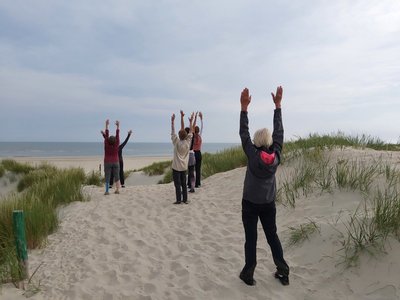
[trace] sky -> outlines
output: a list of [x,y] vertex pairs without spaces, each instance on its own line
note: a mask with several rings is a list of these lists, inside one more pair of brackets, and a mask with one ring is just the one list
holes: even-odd
[[390,142],[400,142],[400,0],[334,0],[273,1],[269,0],[145,0],[78,0],[5,0],[0,2],[0,110],[1,120],[0,141],[73,141],[86,142],[102,141],[100,133],[107,118],[113,125],[116,119],[121,122],[121,135],[132,129],[134,142],[169,142],[172,113],[200,111],[204,114],[203,142],[239,142],[240,93],[244,87],[249,88],[252,99],[249,109],[250,134],[262,127],[272,128],[274,106],[271,95],[279,84],[283,86],[282,114],[286,141],[314,134],[333,134],[339,131],[352,136],[364,134]]

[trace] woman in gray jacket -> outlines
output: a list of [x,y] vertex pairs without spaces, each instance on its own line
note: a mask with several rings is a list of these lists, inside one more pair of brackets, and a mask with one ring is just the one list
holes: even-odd
[[276,209],[275,205],[276,193],[276,183],[275,174],[280,161],[281,152],[283,144],[283,127],[281,113],[281,104],[283,89],[279,85],[275,95],[271,93],[275,105],[274,118],[274,128],[272,136],[268,129],[264,128],[256,131],[252,143],[249,132],[247,108],[251,101],[251,97],[247,88],[242,91],[241,96],[240,135],[243,149],[248,159],[247,168],[244,183],[242,202],[242,218],[245,234],[245,265],[239,276],[247,285],[255,285],[255,281],[253,277],[256,264],[257,226],[259,218],[272,253],[273,259],[277,269],[275,276],[284,285],[289,285],[289,267],[284,259],[282,247],[277,233],[276,220]]

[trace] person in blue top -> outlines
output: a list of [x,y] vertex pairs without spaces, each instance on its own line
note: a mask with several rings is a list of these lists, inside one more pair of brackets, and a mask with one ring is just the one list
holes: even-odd
[[280,163],[283,144],[284,134],[281,111],[281,104],[283,89],[279,86],[275,94],[271,93],[275,106],[273,124],[274,127],[272,135],[267,128],[257,130],[254,135],[253,142],[250,137],[248,123],[248,107],[251,101],[251,97],[247,88],[243,89],[240,100],[241,104],[240,123],[240,128],[239,132],[243,149],[246,155],[248,160],[244,184],[242,200],[242,218],[245,234],[245,264],[239,276],[247,285],[255,285],[254,272],[256,266],[257,224],[260,219],[267,241],[271,249],[273,260],[277,269],[274,276],[284,285],[289,285],[289,267],[284,258],[281,243],[277,234],[276,219],[276,208],[275,204],[276,196],[276,183],[275,174]]

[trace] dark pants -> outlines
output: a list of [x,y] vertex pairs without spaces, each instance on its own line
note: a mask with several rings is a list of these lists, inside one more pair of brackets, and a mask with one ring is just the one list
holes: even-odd
[[195,185],[195,165],[191,166],[189,166],[188,169],[188,185],[187,183],[188,188],[193,189],[194,189]]
[[187,194],[186,175],[186,171],[177,171],[173,169],[173,179],[175,188],[176,196],[176,200],[177,202],[181,202],[183,196],[183,202],[186,202],[187,200]]
[[267,241],[271,249],[273,259],[279,273],[283,275],[289,275],[289,267],[283,257],[283,250],[277,233],[276,220],[276,211],[275,202],[264,204],[256,204],[242,199],[242,219],[245,232],[245,265],[242,272],[245,272],[247,278],[253,278],[254,270],[257,263],[256,258],[257,232],[258,217],[260,219]]
[[[119,163],[119,176],[121,185],[124,185],[124,175],[123,164],[123,160],[120,160]],[[112,186],[114,182],[114,177],[113,173],[111,173],[110,184],[110,186]]]
[[198,187],[201,185],[201,170],[202,156],[201,151],[194,151],[195,153],[196,164],[195,165],[195,171],[196,175],[195,186]]

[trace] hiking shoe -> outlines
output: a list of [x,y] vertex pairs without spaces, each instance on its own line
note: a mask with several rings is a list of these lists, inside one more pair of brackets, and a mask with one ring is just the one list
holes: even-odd
[[278,272],[275,272],[274,277],[275,275],[275,278],[279,279],[280,283],[285,286],[289,285],[289,277],[286,275],[279,274]]
[[115,194],[120,194],[119,190],[117,190],[116,189]]
[[184,204],[188,204],[190,202],[186,201],[183,201]]
[[109,195],[109,192],[105,192],[104,195]]
[[189,192],[190,193],[194,193],[196,191],[194,189],[190,189]]

